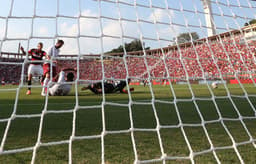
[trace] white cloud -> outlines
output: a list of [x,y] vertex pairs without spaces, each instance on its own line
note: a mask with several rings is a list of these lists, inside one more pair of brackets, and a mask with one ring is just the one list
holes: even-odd
[[72,36],[76,36],[77,34],[78,29],[77,24],[75,24],[69,25],[69,24],[65,22],[66,23],[61,23],[60,26],[60,33],[61,35]]
[[[96,38],[91,38],[88,37],[79,39],[81,54],[88,54],[90,53],[97,54],[101,52],[101,47],[100,40],[95,37],[99,37],[101,32],[100,25],[98,19],[93,19],[81,18],[80,23],[80,34],[82,35],[91,36]],[[120,37],[122,34],[119,22],[117,21],[112,21],[108,20],[103,22],[103,31],[104,35]],[[124,35],[129,36],[135,37],[139,38],[138,27],[137,23],[122,22],[123,32],[124,30]],[[105,52],[117,47],[122,44],[121,39],[114,38],[108,37],[103,37],[103,47]],[[63,54],[77,54],[78,50],[77,41],[65,39],[65,45],[62,49]],[[174,34],[179,32],[179,29],[175,28],[175,32],[168,26],[159,26],[159,31],[161,38],[171,39],[176,35]],[[75,36],[77,32],[77,24],[70,25],[66,23],[62,23],[60,30],[63,35],[71,36]],[[155,10],[156,16],[158,21],[164,21],[167,17],[166,13],[164,13],[164,10],[157,9]],[[96,14],[89,10],[83,11],[83,15],[95,16]],[[145,39],[146,46],[151,46],[153,45],[148,44]],[[150,31],[150,29],[148,29],[147,32]],[[152,31],[156,29],[151,29]],[[168,45],[169,43],[164,44]],[[144,27],[147,28],[151,27]],[[154,33],[154,31],[151,32]]]
[[[61,49],[61,53],[66,54],[78,54],[78,48],[77,41],[76,39],[68,38],[61,38],[63,39],[65,43],[63,47]],[[59,28],[60,32],[58,32],[62,35],[67,36],[77,36],[78,32],[78,29],[77,24],[69,24],[65,22],[60,24],[60,30]]]
[[16,28],[8,28],[7,37],[10,38],[28,38],[29,36],[29,32],[28,31],[26,32],[20,30]]
[[[148,17],[148,21],[149,20],[153,22],[155,20],[159,22],[164,22],[169,23],[171,18],[172,20],[175,16],[175,13],[171,10],[168,11],[160,9],[155,9],[153,13]],[[179,34],[181,30],[181,28],[177,26],[172,26],[172,27],[169,25],[159,25],[158,28],[158,32],[160,36],[160,38],[165,38],[163,39],[171,40]],[[172,43],[165,42],[162,46],[166,46]],[[156,48],[160,48],[158,47],[153,47]]]
[[4,37],[5,33],[5,28],[0,28],[0,39],[2,39]]
[[70,54],[75,55],[73,54],[78,54],[78,48],[77,41],[76,39],[68,38],[60,38],[63,39],[65,43],[63,47],[60,49],[60,53],[63,54]]
[[82,17],[83,16],[96,16],[98,15],[91,10],[87,9],[81,12]]
[[30,36],[31,32],[31,21],[29,20],[24,20],[16,19],[18,20],[13,19],[8,22],[7,37],[10,38],[28,38]]
[[[96,37],[94,38],[90,38],[88,37],[79,39],[80,46],[80,50],[82,54],[96,53],[97,54],[101,52],[101,48],[100,39],[95,38],[100,36],[101,31],[100,27],[100,23],[98,19],[84,18],[80,18],[80,34],[82,35]],[[120,26],[119,21],[105,20],[103,23],[103,31],[104,35],[120,37],[122,33]],[[64,47],[63,47],[61,52],[65,54],[78,54],[78,47],[77,43],[78,43],[76,39],[64,39],[65,43]],[[137,23],[122,22],[123,31],[125,36],[130,36],[139,38],[138,27]],[[78,31],[77,24],[62,23],[60,26],[60,31],[61,35],[72,36],[76,36]],[[121,39],[114,38],[108,37],[103,37],[103,45],[104,51],[108,51],[112,49],[117,47],[122,44]],[[164,10],[156,9],[155,14],[158,20],[164,20],[167,16]],[[160,29],[162,35],[167,37],[167,35],[171,37],[173,33],[168,27],[164,29]],[[84,10],[82,13],[83,16],[97,16],[97,13],[90,10]],[[151,18],[152,20],[153,16],[152,14]]]
[[[101,32],[100,25],[98,19],[93,19],[81,18],[80,21],[80,33],[81,35],[92,36],[92,38],[87,37],[79,39],[81,51],[82,54],[96,53],[100,53],[101,51],[100,39],[96,39],[96,37],[99,37]],[[119,37],[121,36],[121,30],[119,22],[115,21],[106,21],[103,25],[103,33],[106,35],[114,36]],[[77,41],[74,41],[74,39],[64,39],[65,43],[64,47],[62,49],[62,53],[67,54],[77,54],[78,50]],[[77,24],[73,24],[71,25],[67,23],[62,23],[60,26],[60,32],[62,35],[71,36],[76,36],[77,32]],[[119,46],[121,43],[121,39],[119,39],[108,37],[104,37],[103,40],[103,45],[104,51],[108,51]],[[125,31],[126,35],[131,35],[135,33],[137,27],[135,26],[136,24],[132,25],[127,23],[122,23],[125,27]],[[97,14],[90,10],[86,10],[82,12],[82,15],[91,16],[96,16]]]
[[81,34],[80,32],[81,35],[94,36],[99,36],[100,34],[100,24],[98,20],[96,19],[86,19],[82,18],[81,20],[80,18],[80,28],[81,32],[80,30]]
[[151,13],[148,19],[151,21],[155,21],[153,20],[156,19],[156,21],[163,21],[168,18],[168,16],[165,10],[159,9],[155,9],[154,12]]
[[39,35],[48,35],[49,33],[48,28],[44,26],[40,27],[38,31]]
[[[101,43],[99,38],[101,33],[100,24],[99,19],[89,18],[80,18],[80,35],[91,36],[93,38],[87,37],[82,37],[75,39],[65,38],[61,38],[65,41],[65,45],[61,49],[61,54],[78,54],[78,40],[80,44],[80,49],[82,54],[96,53],[96,54],[101,52]],[[122,35],[119,21],[109,20],[103,20],[103,34],[107,35],[119,37]],[[59,23],[59,34],[66,36],[77,36],[78,32],[78,25],[76,21],[72,22],[63,22]],[[125,36],[129,36],[139,38],[138,28],[138,24],[133,22],[129,22],[123,21],[122,23],[123,31]],[[108,51],[112,49],[117,47],[122,44],[121,39],[117,38],[105,37],[103,39],[103,45],[104,51]],[[164,27],[159,27],[160,35],[169,39],[174,37],[174,32],[167,26],[162,26]],[[168,16],[165,11],[166,10],[156,9],[155,11],[155,15],[158,21],[162,21],[167,20]],[[14,29],[9,29],[8,33],[12,33],[16,38],[27,37],[29,33],[22,33],[16,28]],[[37,32],[40,36],[44,36],[50,33],[51,27],[45,26],[41,26]],[[88,16],[97,16],[97,13],[91,10],[84,10],[81,15]],[[147,32],[152,31],[153,34],[155,29],[151,29],[147,26],[143,28],[149,28],[146,30]],[[146,46],[152,46],[149,42],[145,40]],[[179,29],[175,28],[175,33],[179,33]],[[153,20],[153,14],[148,18]],[[0,33],[3,33],[4,29],[0,29]],[[132,39],[125,39],[125,41],[129,41]],[[47,43],[44,44],[47,45]]]
[[180,29],[175,27],[175,29],[174,29],[170,27],[165,27],[167,28],[161,28],[159,31],[159,33],[160,37],[168,39],[173,39],[171,38],[176,36],[180,33]]
[[121,30],[119,22],[109,22],[111,23],[107,23],[106,26],[103,27],[103,32],[105,35],[120,36],[121,36]]

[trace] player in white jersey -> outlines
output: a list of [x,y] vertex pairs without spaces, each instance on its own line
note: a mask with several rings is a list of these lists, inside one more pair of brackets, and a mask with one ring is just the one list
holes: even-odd
[[56,66],[57,62],[54,58],[59,56],[59,49],[64,45],[64,41],[62,40],[58,40],[54,47],[49,48],[48,53],[47,55],[50,60],[52,57],[52,66],[51,68],[51,64],[48,62],[43,65],[43,67],[44,73],[41,81],[43,86],[42,92],[41,95],[45,95],[46,91],[46,89],[45,89],[49,81],[51,76],[50,77],[51,70],[52,68],[52,77],[55,77],[56,75]]
[[[66,68],[68,69],[63,69],[55,79],[58,82],[49,87],[49,95],[52,96],[65,96],[69,94],[71,90],[72,86],[73,85],[65,82],[73,82],[74,80],[74,75],[72,71],[77,71],[74,69]],[[42,94],[42,96],[45,96],[45,94]],[[65,75],[66,73],[66,77]]]

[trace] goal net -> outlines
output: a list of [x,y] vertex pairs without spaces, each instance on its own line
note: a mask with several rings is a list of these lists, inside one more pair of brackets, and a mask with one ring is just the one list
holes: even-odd
[[[41,163],[180,163],[252,163],[256,161],[256,60],[256,2],[252,0],[146,0],[142,1],[130,0],[8,0],[0,1],[0,157],[0,163],[18,163],[22,162]],[[67,96],[49,96],[49,87],[54,84],[52,70],[46,96],[40,96],[42,87],[38,82],[39,76],[33,77],[31,95],[26,95],[28,66],[31,62],[29,54],[22,54],[19,47],[23,46],[26,52],[35,47],[40,41],[44,44],[43,49],[54,46],[58,38],[65,41],[58,57],[49,59],[51,66],[56,60],[58,73],[64,68],[76,68],[75,82],[60,82],[59,85],[72,84],[71,93]],[[114,86],[121,81],[126,84],[125,93],[111,93],[104,87],[106,83]],[[98,95],[81,89],[99,82],[101,90]],[[38,63],[44,64],[46,58]]]

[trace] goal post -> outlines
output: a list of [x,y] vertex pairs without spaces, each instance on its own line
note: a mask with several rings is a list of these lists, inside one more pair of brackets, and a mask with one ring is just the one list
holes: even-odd
[[[25,6],[20,0],[11,0],[7,2],[0,2],[0,6],[5,7],[0,13],[0,97],[0,141],[0,163],[13,160],[11,155],[26,154],[20,159],[35,163],[45,162],[92,163],[158,163],[179,162],[202,163],[213,162],[222,163],[230,159],[240,163],[254,162],[256,154],[255,122],[256,118],[256,47],[255,36],[256,2],[252,0],[193,0],[189,1],[185,0],[149,0],[145,1],[127,0],[79,0],[73,1],[29,0]],[[66,97],[49,95],[49,87],[54,84],[52,70],[46,96],[42,98],[38,93],[42,86],[32,82],[32,96],[26,96],[23,92],[28,86],[26,81],[28,65],[31,63],[29,55],[17,53],[17,46],[23,46],[27,52],[40,42],[44,43],[44,50],[54,45],[58,39],[63,39],[65,43],[59,56],[49,60],[51,67],[57,59],[57,68],[60,73],[62,68],[71,67],[76,68],[76,80],[72,82],[64,82],[59,85],[72,84],[72,92]],[[105,83],[114,85],[121,81],[126,82],[126,93],[108,93]],[[81,91],[82,87],[101,82],[100,94],[95,95],[89,91]],[[60,151],[58,159],[51,161],[54,155],[51,151]],[[88,142],[82,146],[77,142]],[[22,136],[32,138],[22,140]],[[27,135],[21,129],[27,129]],[[59,148],[62,144],[66,148]],[[31,110],[34,105],[35,111]],[[44,148],[48,149],[46,154]]]

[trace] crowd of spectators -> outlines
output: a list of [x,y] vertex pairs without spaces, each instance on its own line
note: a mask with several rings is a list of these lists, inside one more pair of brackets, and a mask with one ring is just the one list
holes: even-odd
[[[124,79],[129,73],[129,77],[142,78],[147,78],[149,75],[153,78],[166,78],[169,73],[169,78],[178,79],[185,79],[187,76],[189,79],[218,78],[222,75],[225,79],[234,76],[235,73],[240,74],[253,74],[256,70],[256,43],[244,44],[241,43],[242,35],[234,35],[231,37],[216,37],[216,39],[207,41],[194,42],[187,45],[172,47],[165,53],[158,53],[164,51],[158,50],[151,50],[149,54],[142,56],[143,53],[133,53],[132,55],[128,55],[124,57],[112,55],[102,61],[98,59],[91,60],[91,55],[90,60],[85,57],[79,60],[79,67],[80,79],[89,80],[98,80],[104,77],[107,78]],[[22,65],[8,64],[0,64],[0,79],[8,83],[18,83],[21,76]],[[59,70],[62,67],[77,66],[77,60],[72,59],[58,60]],[[22,59],[8,58],[0,58],[0,62],[15,63],[21,63]],[[24,73],[26,74],[26,68]]]

